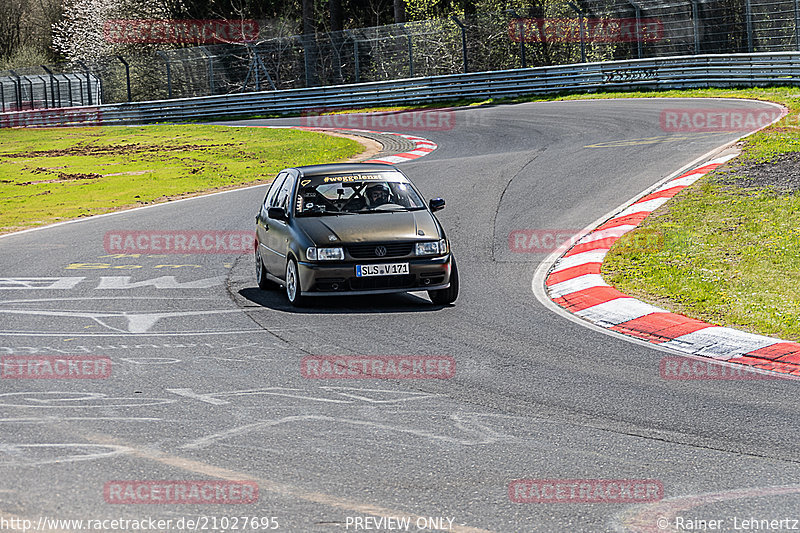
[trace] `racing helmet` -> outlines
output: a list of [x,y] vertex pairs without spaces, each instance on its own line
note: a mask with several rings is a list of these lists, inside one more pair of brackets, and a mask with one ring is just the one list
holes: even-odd
[[366,196],[371,205],[381,205],[388,202],[391,192],[389,186],[384,183],[377,183],[368,186],[366,190]]

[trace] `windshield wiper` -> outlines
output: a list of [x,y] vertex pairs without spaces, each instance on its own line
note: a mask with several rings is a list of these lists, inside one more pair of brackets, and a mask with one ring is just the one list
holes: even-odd
[[358,210],[357,213],[384,213],[399,212],[403,212],[411,210],[415,210],[418,208],[409,208],[401,206],[390,208],[388,209],[370,208]]
[[306,217],[318,216],[343,215],[352,215],[357,213],[346,211],[337,212],[333,211],[310,211],[308,212],[304,212],[299,216]]

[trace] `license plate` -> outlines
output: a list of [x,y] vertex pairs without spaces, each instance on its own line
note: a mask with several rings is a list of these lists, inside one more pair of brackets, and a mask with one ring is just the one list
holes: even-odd
[[409,263],[392,263],[390,264],[380,264],[360,265],[356,265],[356,276],[359,277],[375,276],[396,275],[409,274]]

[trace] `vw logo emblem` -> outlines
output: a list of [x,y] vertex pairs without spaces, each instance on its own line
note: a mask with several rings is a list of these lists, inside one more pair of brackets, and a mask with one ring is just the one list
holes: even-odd
[[382,257],[386,255],[387,251],[386,247],[384,246],[377,246],[375,249],[375,255],[378,257]]

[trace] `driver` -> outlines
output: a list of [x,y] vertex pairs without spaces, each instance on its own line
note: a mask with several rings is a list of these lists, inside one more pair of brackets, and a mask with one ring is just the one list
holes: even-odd
[[389,187],[384,183],[379,183],[377,184],[373,184],[367,187],[366,191],[366,195],[371,207],[375,207],[389,203],[390,191]]

